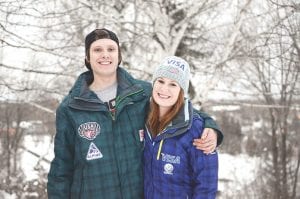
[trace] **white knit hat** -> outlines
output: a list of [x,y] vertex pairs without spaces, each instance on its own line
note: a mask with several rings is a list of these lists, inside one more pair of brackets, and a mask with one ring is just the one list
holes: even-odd
[[153,84],[157,78],[161,77],[165,77],[173,80],[177,82],[179,85],[184,91],[185,96],[187,96],[188,92],[190,75],[190,70],[189,65],[184,59],[174,56],[169,56],[163,59],[163,60],[158,66],[154,72],[152,80]]

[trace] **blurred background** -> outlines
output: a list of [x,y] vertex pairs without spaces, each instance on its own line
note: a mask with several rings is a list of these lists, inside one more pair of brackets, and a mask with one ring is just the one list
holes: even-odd
[[190,97],[196,107],[210,114],[217,121],[225,136],[223,143],[219,148],[219,199],[235,198],[252,199],[300,199],[300,147],[300,8],[300,0],[154,0],[150,1],[138,0],[113,0],[109,1],[93,0],[0,0],[0,175],[0,199],[36,199],[47,198],[46,189],[47,175],[53,155],[53,141],[55,133],[55,110],[60,102],[70,89],[78,74],[86,70],[84,63],[84,39],[87,34],[96,28],[106,27],[118,34],[121,45],[123,59],[122,66],[130,71],[135,77],[149,81],[154,68],[161,59],[167,55],[175,55],[186,59],[191,66],[192,78],[190,85]]

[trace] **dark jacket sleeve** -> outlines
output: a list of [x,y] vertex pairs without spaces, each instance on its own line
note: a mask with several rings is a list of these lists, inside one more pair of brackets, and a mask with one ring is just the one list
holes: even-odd
[[211,128],[215,130],[217,134],[217,146],[218,146],[222,143],[223,139],[223,134],[216,122],[207,114],[201,111],[194,109],[194,113],[195,112],[201,117],[204,119],[204,128]]
[[55,199],[70,198],[70,192],[72,181],[73,175],[74,141],[74,137],[72,133],[72,126],[68,120],[68,118],[65,114],[61,106],[57,109],[56,116],[56,133],[54,143],[54,154],[55,156],[50,166],[50,170],[48,174],[48,178],[47,189],[49,199]]
[[[194,147],[190,146],[190,158],[192,170],[193,182],[193,192],[192,199],[215,199],[217,194],[218,186],[218,156],[217,152],[212,153],[207,155],[202,152],[204,151],[198,150]],[[199,129],[202,130],[204,129],[200,127],[199,122],[194,122],[191,130],[194,136],[192,137],[199,137]]]

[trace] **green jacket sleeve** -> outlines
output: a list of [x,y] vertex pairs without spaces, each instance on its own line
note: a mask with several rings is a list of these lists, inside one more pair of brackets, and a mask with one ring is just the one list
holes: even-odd
[[218,146],[222,143],[223,139],[223,134],[216,122],[207,114],[204,112],[194,109],[194,111],[200,115],[204,120],[204,128],[210,128],[214,129],[217,134],[217,146]]
[[54,153],[55,157],[51,163],[50,168],[48,175],[47,191],[49,199],[55,199],[70,198],[70,190],[73,179],[73,174],[74,142],[74,138],[72,135],[72,127],[68,119],[61,106],[57,109],[56,116],[56,133],[54,143]]

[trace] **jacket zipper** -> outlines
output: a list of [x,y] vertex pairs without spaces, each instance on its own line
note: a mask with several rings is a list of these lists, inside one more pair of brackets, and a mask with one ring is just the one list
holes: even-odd
[[113,111],[110,111],[110,115],[111,115],[113,121],[115,121],[116,117],[117,106],[126,98],[132,95],[134,95],[141,92],[142,91],[144,90],[142,89],[140,90],[139,90],[133,93],[131,93],[127,95],[122,98],[117,97],[116,99],[116,103],[115,108]]
[[[137,94],[138,93],[142,91],[144,89],[139,90],[137,92],[131,93],[127,95],[120,99],[117,96],[116,101],[115,109],[113,111],[109,111],[112,119],[112,129],[114,132],[114,127],[116,120],[115,122],[116,117],[116,113],[117,107],[120,103],[122,100],[131,95]],[[117,157],[117,159],[117,166],[119,179],[120,179],[119,172],[120,168],[119,170],[119,161]],[[122,194],[123,191],[123,187],[120,181],[120,190]],[[117,156],[116,153],[114,146],[113,148],[113,152],[115,156],[116,158]]]

